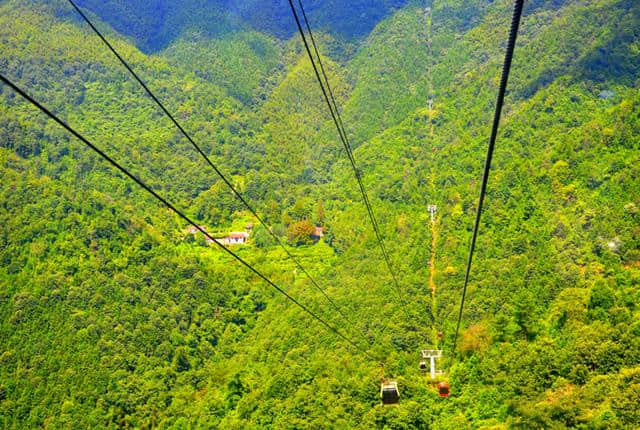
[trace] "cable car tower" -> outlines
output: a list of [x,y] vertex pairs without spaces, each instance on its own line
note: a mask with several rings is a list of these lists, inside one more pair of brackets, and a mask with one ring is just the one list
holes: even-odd
[[431,220],[432,223],[435,222],[435,213],[437,210],[437,206],[435,205],[428,205],[427,209],[430,212]]
[[442,357],[443,350],[421,350],[421,354],[422,358],[420,365],[421,370],[426,370],[426,360],[428,359],[430,362],[430,375],[431,379],[436,379],[436,375],[443,375],[444,372],[441,370],[436,370],[435,360]]

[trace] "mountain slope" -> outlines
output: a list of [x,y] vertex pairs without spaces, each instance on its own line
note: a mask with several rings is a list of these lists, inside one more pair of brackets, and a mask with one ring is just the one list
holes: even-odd
[[[166,0],[134,1],[111,0],[107,1],[81,0],[78,3],[92,11],[118,31],[133,38],[144,51],[154,51],[165,47],[187,30],[200,30],[213,37],[223,37],[229,33],[251,29],[283,38],[289,38],[296,30],[289,4],[286,0],[279,0],[268,3],[256,0],[232,0],[182,1],[178,3]],[[347,3],[335,1],[309,1],[304,7],[315,26],[345,38],[357,38],[367,34],[376,24],[388,15],[405,4],[407,0],[386,0],[373,3],[367,0],[358,0]]]

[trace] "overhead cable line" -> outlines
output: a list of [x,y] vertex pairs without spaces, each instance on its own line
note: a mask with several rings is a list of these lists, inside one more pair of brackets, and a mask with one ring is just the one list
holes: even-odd
[[346,144],[345,148],[356,175],[357,180],[363,191],[363,197],[366,202],[367,208],[370,212],[371,219],[377,232],[379,232],[379,226],[371,205],[367,194],[362,183],[361,172],[357,167],[351,144],[343,123],[340,112],[323,63],[316,41],[303,5],[302,0],[298,0],[299,5],[307,31],[309,35],[326,87],[328,93],[339,125],[339,133]]
[[298,2],[305,24],[308,33],[316,56],[317,57],[321,72],[323,76],[325,85],[333,106],[334,111],[338,120],[340,128],[339,131],[346,141],[346,147],[349,158],[355,163],[351,146],[346,133],[344,126],[333,92],[329,83],[328,77],[318,48],[303,5],[302,0],[298,0]]
[[[379,227],[367,194],[363,185],[360,171],[357,167],[348,135],[345,129],[337,103],[332,89],[314,36],[305,10],[303,5],[302,0],[298,0],[298,4],[302,13],[303,19],[313,47],[325,85],[331,101],[330,110],[332,104],[339,126],[338,130],[341,139],[345,144],[345,149],[355,173],[366,207],[378,239],[382,246],[384,258],[388,259],[386,250],[379,234]],[[399,288],[395,274],[391,269],[391,274],[397,288]],[[383,334],[388,326],[384,326],[382,331],[378,337]],[[390,264],[387,259],[388,267],[391,268]],[[315,60],[310,56],[311,62]],[[406,307],[406,301],[402,304]],[[322,81],[319,82],[322,88]],[[300,33],[302,34],[304,40],[304,33]]]
[[34,99],[8,79],[4,75],[0,74],[0,80],[14,91],[41,111],[95,152],[106,161],[133,181],[169,209],[185,221],[198,230],[207,238],[269,285],[313,318],[322,324],[328,331],[333,333],[364,354],[371,359],[377,360],[368,350],[363,348],[345,335],[339,330],[289,294],[245,260],[216,240],[186,215],[167,200],[156,192],[149,186],[113,159],[49,110]]
[[493,121],[490,139],[485,162],[483,176],[478,203],[473,231],[467,263],[463,289],[454,339],[452,352],[455,352],[468,285],[471,267],[477,237],[482,213],[483,204],[486,192],[497,135],[510,71],[521,18],[524,0],[515,0],[514,8],[510,32],[505,57]]
[[[303,5],[302,0],[297,0],[302,13],[304,22],[310,37],[318,62],[326,87],[327,92],[330,97],[334,112],[338,122],[338,131],[343,142],[348,156],[354,170],[356,178],[361,188],[362,192],[367,208],[370,213],[371,220],[377,233],[379,232],[379,226],[375,217],[370,201],[362,183],[361,171],[357,167],[351,144],[347,133],[345,129],[337,103],[330,85],[326,71],[309,22]],[[314,59],[308,49],[306,49],[313,64]],[[324,85],[317,76],[321,86]],[[304,33],[302,32],[303,39],[304,41]],[[330,104],[329,108],[332,108]]]
[[331,305],[359,334],[365,341],[370,342],[353,323],[353,322],[329,296],[326,292],[302,265],[299,261],[286,247],[280,238],[273,231],[266,222],[240,193],[203,151],[200,147],[143,81],[87,16],[76,4],[73,0],[67,0],[101,40],[135,79],[141,85],[148,95],[161,109],[181,133],[204,159],[208,164],[251,213],[266,229],[270,235],[286,253],[287,255],[311,282],[316,289],[321,292],[324,297]]
[[[407,303],[398,282],[397,276],[394,271],[387,251],[382,238],[379,227],[363,183],[361,173],[356,164],[347,133],[345,131],[341,117],[336,104],[335,109],[330,100],[329,93],[331,93],[331,98],[335,105],[335,98],[333,97],[324,67],[321,68],[328,88],[326,89],[317,67],[308,42],[302,27],[299,17],[292,0],[288,0],[294,18],[305,48],[311,62],[314,72],[322,91],[325,100],[329,108],[334,123],[336,127],[355,174],[362,196],[380,248],[384,257],[385,263],[392,278],[400,300],[407,315],[410,319],[407,309]],[[317,46],[314,40],[300,0],[299,3],[303,12],[307,28],[309,31],[315,50],[318,55],[318,60],[321,65],[322,61],[318,53]]]

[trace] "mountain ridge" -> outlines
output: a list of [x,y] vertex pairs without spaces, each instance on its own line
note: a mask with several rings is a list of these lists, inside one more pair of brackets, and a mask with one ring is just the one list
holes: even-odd
[[[246,1],[234,0],[209,0],[205,2],[187,1],[179,4],[166,0],[124,2],[120,0],[111,0],[107,2],[91,0],[80,0],[78,3],[92,11],[120,32],[133,37],[144,51],[151,52],[167,47],[183,30],[194,29],[205,30],[214,37],[249,29],[269,34],[285,40],[297,32],[287,0],[277,0],[274,5],[255,0]],[[337,35],[348,38],[357,38],[367,34],[378,22],[394,10],[403,6],[408,0],[385,0],[376,4],[366,0],[359,0],[349,3],[330,1],[307,1],[306,10],[311,21],[324,30],[329,30]],[[344,16],[355,18],[349,22],[343,21]]]

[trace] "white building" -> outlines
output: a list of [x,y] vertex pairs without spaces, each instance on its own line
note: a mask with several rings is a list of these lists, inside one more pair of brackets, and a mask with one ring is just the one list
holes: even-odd
[[246,232],[232,232],[225,238],[217,240],[222,244],[227,245],[246,244],[250,236],[250,234]]

